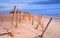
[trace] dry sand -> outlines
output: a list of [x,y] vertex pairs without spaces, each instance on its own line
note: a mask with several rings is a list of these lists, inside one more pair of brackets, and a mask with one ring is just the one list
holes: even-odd
[[[41,34],[41,31],[37,30],[34,29],[34,25],[29,24],[32,22],[28,21],[23,21],[20,23],[18,23],[18,27],[16,28],[14,28],[14,33],[15,33],[13,38],[39,38],[37,34]],[[44,18],[43,22],[44,20],[44,25],[43,23],[44,27],[45,28],[48,22],[51,17],[53,18],[51,22],[48,27],[43,36],[43,38],[60,38],[60,17],[52,16],[43,16]],[[12,24],[12,20],[11,17],[12,19],[11,15],[7,14],[3,15],[0,15],[0,34],[8,32],[4,29],[3,28],[4,26],[6,28],[9,29],[10,32]],[[3,35],[5,36],[0,36],[0,38],[12,38],[12,37],[8,35]],[[34,24],[36,24],[35,22]],[[3,27],[1,27],[2,25]]]

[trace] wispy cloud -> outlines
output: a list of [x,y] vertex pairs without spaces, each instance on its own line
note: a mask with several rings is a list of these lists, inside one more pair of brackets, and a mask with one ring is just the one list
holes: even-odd
[[41,1],[31,2],[30,4],[34,5],[39,4],[60,4],[60,0],[50,0],[46,1]]
[[[60,12],[58,10],[60,10],[60,0],[1,0],[0,3],[0,11],[6,10],[10,10],[13,9],[14,6],[17,6],[18,9],[27,10],[34,10],[34,11],[39,10],[39,13],[42,12],[47,12],[45,13],[51,12]],[[29,11],[32,12],[33,12],[33,11]],[[57,8],[57,11],[56,10]],[[38,12],[38,11],[37,11],[37,12]]]
[[[59,4],[56,5],[55,3],[57,2],[52,2],[55,0],[1,0],[0,2],[0,6],[1,5],[5,7],[6,5],[6,8],[10,9],[12,9],[13,6],[17,6],[18,9],[25,9],[23,10],[28,9],[49,9],[52,8],[50,9],[57,8],[58,8],[59,5],[60,7],[59,3],[60,5],[60,2],[58,2]],[[2,10],[1,8],[0,10]],[[45,4],[46,4],[46,5],[45,6]],[[50,5],[47,5],[48,4]],[[10,7],[11,8],[9,8],[9,7]],[[7,10],[8,9],[6,9],[6,10]]]
[[0,9],[5,8],[4,6],[0,6]]

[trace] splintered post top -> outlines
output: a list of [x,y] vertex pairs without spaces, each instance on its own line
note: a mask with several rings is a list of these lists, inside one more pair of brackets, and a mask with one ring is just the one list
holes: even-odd
[[16,6],[14,6],[14,13],[16,13]]

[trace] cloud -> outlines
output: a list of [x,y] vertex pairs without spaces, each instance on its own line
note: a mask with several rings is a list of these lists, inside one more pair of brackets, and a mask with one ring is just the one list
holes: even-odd
[[39,1],[30,3],[32,5],[34,5],[39,4],[37,5],[42,4],[60,4],[60,1]]
[[24,3],[28,4],[29,3],[41,1],[49,1],[47,0],[1,0],[0,3],[0,4],[3,3],[1,4],[6,3],[13,3],[11,4],[16,3],[20,3],[20,4]]
[[12,3],[17,2],[25,3],[28,2],[28,3],[31,2],[41,1],[39,0],[1,0],[0,2],[14,2]]
[[13,8],[13,7],[2,5],[0,5],[0,11],[9,10]]
[[4,6],[0,6],[0,9],[5,8]]
[[[56,12],[54,11],[59,12],[55,10],[58,9],[56,10],[60,10],[60,4],[59,0],[57,1],[58,0],[53,1],[55,0],[1,0],[0,3],[0,11],[7,10],[11,10],[12,9],[13,11],[13,7],[16,6],[17,6],[17,9],[28,10],[33,10],[37,12],[42,12],[43,14],[43,11],[48,12],[46,13],[51,12]],[[34,11],[29,11],[32,12]],[[40,11],[37,11],[38,10]]]
[[13,9],[14,6],[18,7],[16,8],[19,9],[25,10],[29,9],[27,10],[36,9],[60,9],[60,4],[55,4],[43,5],[44,4],[39,5],[35,5],[23,4],[16,4],[18,3],[14,4],[16,3],[12,4],[2,5],[6,8],[5,9],[1,8],[3,9],[0,9],[1,10],[5,10],[6,9],[6,10],[11,9]]

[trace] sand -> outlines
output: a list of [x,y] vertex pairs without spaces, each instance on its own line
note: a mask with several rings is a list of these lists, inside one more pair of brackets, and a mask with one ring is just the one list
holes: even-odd
[[[17,28],[14,28],[14,37],[13,38],[40,38],[38,37],[38,34],[40,34],[43,33],[41,32],[41,27],[39,27],[40,29],[37,30],[33,28],[35,27],[35,26],[38,23],[34,21],[34,24],[32,26],[31,21],[29,21],[27,20],[27,21],[24,21],[22,20],[20,23],[18,23],[18,27]],[[57,17],[57,16],[43,16],[43,24],[45,29],[45,28],[48,22],[50,20],[50,18],[52,18],[52,20],[45,32],[43,36],[43,38],[60,38],[60,17]],[[8,29],[9,32],[11,32],[11,27],[12,27],[12,15],[9,14],[3,14],[3,15],[0,14],[0,34],[2,34],[2,33],[7,33],[7,31],[4,28]],[[0,38],[12,38],[10,35],[7,34],[7,35],[0,36]],[[3,27],[5,27],[3,28]],[[2,26],[2,27],[1,27]]]

